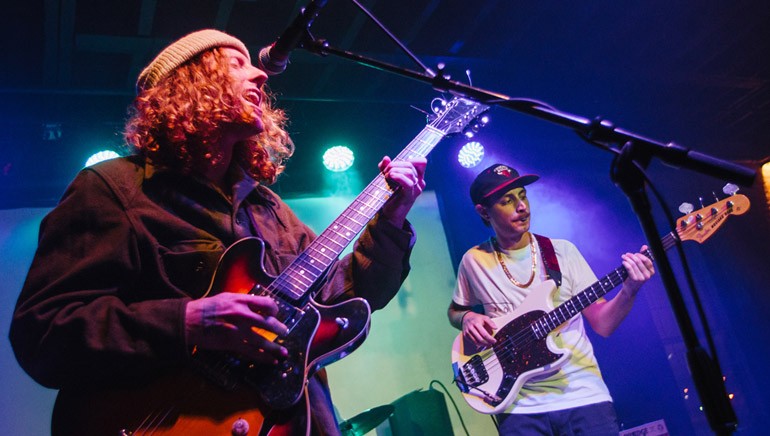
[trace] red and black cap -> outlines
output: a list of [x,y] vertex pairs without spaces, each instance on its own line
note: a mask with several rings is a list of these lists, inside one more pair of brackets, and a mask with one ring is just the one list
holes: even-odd
[[530,184],[538,180],[539,176],[531,174],[527,175],[521,175],[514,169],[506,165],[497,163],[491,166],[480,173],[475,179],[471,185],[470,192],[471,199],[474,204],[484,204],[488,202],[497,194],[501,195],[513,188],[520,187]]

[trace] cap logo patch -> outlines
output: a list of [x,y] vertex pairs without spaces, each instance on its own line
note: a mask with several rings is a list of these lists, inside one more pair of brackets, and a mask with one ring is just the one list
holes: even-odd
[[510,178],[512,173],[510,168],[506,166],[502,165],[495,167],[493,171],[497,174],[505,177]]

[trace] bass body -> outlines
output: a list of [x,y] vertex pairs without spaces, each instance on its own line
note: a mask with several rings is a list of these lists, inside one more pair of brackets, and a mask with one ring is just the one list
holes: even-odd
[[552,309],[551,296],[557,289],[552,279],[532,287],[531,294],[509,315],[492,319],[497,327],[493,333],[497,342],[495,346],[488,348],[479,348],[461,334],[456,337],[453,343],[451,357],[456,382],[468,404],[477,411],[489,414],[500,413],[509,407],[524,384],[535,376],[556,371],[568,361],[570,356],[568,350],[559,348],[549,334],[538,338],[535,330],[531,328],[532,324]]

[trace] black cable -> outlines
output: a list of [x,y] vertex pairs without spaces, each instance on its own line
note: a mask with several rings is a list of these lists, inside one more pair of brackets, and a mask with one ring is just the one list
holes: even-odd
[[433,384],[435,383],[439,384],[444,391],[446,395],[451,401],[455,411],[457,414],[463,429],[466,435],[469,436],[469,433],[462,416],[460,413],[459,409],[456,404],[456,403],[452,397],[449,393],[444,384],[439,381],[434,379],[429,384],[429,389],[433,389]]

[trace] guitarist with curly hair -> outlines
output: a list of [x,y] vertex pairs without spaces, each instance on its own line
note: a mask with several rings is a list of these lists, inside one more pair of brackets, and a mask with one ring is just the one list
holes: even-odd
[[141,73],[124,137],[135,153],[83,169],[41,224],[38,248],[15,310],[9,336],[20,366],[41,385],[59,390],[52,421],[54,435],[91,434],[219,435],[272,434],[340,434],[321,365],[348,355],[368,333],[370,311],[380,309],[393,297],[410,270],[409,259],[416,235],[405,217],[424,187],[425,158],[380,161],[380,174],[394,191],[381,208],[356,221],[363,228],[351,254],[337,258],[333,244],[308,252],[320,238],[268,186],[275,182],[295,148],[286,131],[287,116],[273,104],[265,71],[253,65],[248,49],[241,40],[218,30],[206,29],[186,35],[165,48]]

